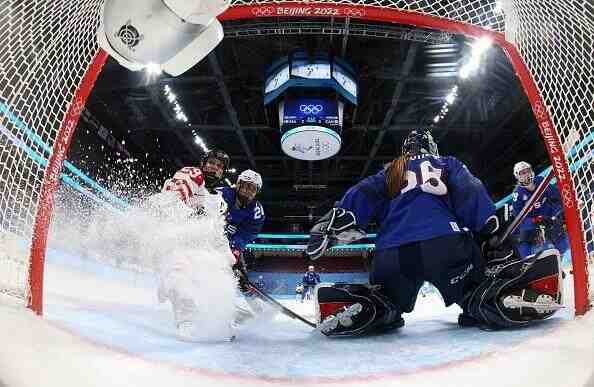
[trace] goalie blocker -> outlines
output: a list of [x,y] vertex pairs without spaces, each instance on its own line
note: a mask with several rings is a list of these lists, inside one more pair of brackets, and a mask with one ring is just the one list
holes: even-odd
[[[532,322],[546,319],[562,308],[562,275],[558,250],[551,249],[532,256],[527,259],[514,258],[505,263],[487,265],[485,272],[485,280],[467,293],[462,306],[464,312],[460,315],[458,323],[462,326],[476,326],[487,329],[495,329],[512,328],[527,325]],[[363,284],[333,284],[325,283],[316,286],[315,295],[318,329],[327,336],[354,336],[381,333],[402,327],[404,323],[400,311],[381,291],[380,286]]]

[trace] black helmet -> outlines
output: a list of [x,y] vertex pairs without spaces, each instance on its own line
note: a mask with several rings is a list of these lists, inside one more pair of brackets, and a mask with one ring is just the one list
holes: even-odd
[[201,163],[205,163],[208,159],[216,159],[222,161],[224,165],[224,169],[227,170],[229,166],[230,160],[230,158],[228,154],[224,151],[220,149],[215,149],[208,151],[204,156]]
[[434,140],[429,130],[412,130],[409,134],[404,141],[402,148],[402,154],[410,156],[415,156],[423,154],[428,154],[436,156],[439,156],[437,145]]
[[[220,149],[214,149],[207,152],[202,159],[202,170],[208,159],[215,159],[220,161],[224,164],[223,171],[223,175],[229,167],[230,159],[229,155],[224,151]],[[203,170],[203,174],[205,178],[205,184],[207,189],[214,188],[219,185],[222,178],[211,172],[208,172]]]

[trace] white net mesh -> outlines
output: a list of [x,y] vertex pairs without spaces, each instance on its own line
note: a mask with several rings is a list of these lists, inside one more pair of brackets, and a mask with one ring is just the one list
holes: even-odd
[[[543,99],[562,144],[565,144],[566,155],[576,193],[578,210],[582,222],[581,226],[587,251],[593,250],[594,192],[594,170],[592,164],[594,144],[594,4],[590,1],[552,0],[548,1],[515,0],[504,3],[505,11],[508,16],[506,38],[515,45],[530,71]],[[589,286],[590,301],[594,298],[594,287]],[[589,270],[590,280],[592,280],[593,270]],[[589,259],[590,269],[593,262]]]
[[101,1],[91,0],[23,1],[1,0],[0,5],[0,109],[0,233],[3,253],[0,257],[0,288],[25,302],[29,295],[28,276],[29,252],[37,206],[46,163],[70,102],[88,66],[98,49],[95,42],[95,31],[98,24]]
[[[102,0],[0,0],[0,133],[0,231],[11,240],[17,239],[25,249],[8,257],[0,255],[0,288],[18,289],[18,297],[26,299],[28,291],[27,279],[28,252],[45,166],[42,160],[47,159],[74,93],[97,50],[95,35]],[[362,1],[345,0],[341,1],[310,1],[300,3],[307,7],[318,4],[363,7],[376,15],[402,10],[414,15],[429,15],[434,18],[423,19],[424,26],[437,25],[447,19],[506,33],[506,38],[517,46],[540,91],[562,143],[574,145],[566,156],[571,169],[579,206],[578,234],[583,227],[583,239],[591,250],[594,207],[592,196],[594,178],[590,159],[594,147],[591,140],[594,123],[594,46],[593,7],[589,0],[505,0],[373,0]],[[293,2],[234,0],[232,8],[251,7],[250,17],[266,16],[274,13],[274,7],[299,3]],[[364,15],[360,10],[350,15]]]

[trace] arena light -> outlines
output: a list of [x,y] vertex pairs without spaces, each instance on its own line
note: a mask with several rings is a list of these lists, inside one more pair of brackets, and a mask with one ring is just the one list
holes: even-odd
[[161,66],[158,64],[154,63],[150,63],[146,65],[144,69],[149,75],[160,75],[162,72]]
[[164,85],[163,90],[166,98],[171,105],[175,113],[175,118],[179,121],[188,122],[188,119],[181,106],[177,100],[177,95],[173,91],[169,85]]
[[454,103],[457,97],[457,93],[453,91],[448,94],[446,98],[446,102],[451,105],[452,104]]
[[209,150],[206,144],[202,138],[199,135],[195,134],[194,135],[194,140],[195,144],[199,146],[205,153],[209,152]]
[[478,69],[482,60],[484,54],[486,53],[493,43],[491,38],[487,37],[481,37],[472,44],[471,55],[470,57],[464,64],[460,69],[459,74],[460,78],[465,79],[469,77],[475,73]]
[[473,44],[472,53],[473,56],[480,57],[491,47],[492,43],[493,43],[491,38],[489,37],[481,37]]
[[174,103],[176,100],[176,95],[172,93],[170,93],[166,95],[167,100],[171,103]]

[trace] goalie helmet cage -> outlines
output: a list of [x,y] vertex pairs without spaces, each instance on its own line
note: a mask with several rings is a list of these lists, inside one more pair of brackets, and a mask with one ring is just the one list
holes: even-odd
[[[589,161],[594,150],[594,44],[594,8],[588,0],[381,0],[297,1],[285,2],[233,0],[231,7],[219,17],[220,21],[263,17],[340,18],[399,23],[463,34],[472,37],[488,37],[502,48],[509,58],[528,98],[537,121],[561,190],[572,252],[576,314],[583,314],[589,309],[592,296],[588,282],[588,248],[593,249],[592,225],[594,221],[594,176]],[[53,194],[58,186],[62,166],[82,109],[107,57],[106,53],[97,46],[95,33],[99,24],[103,0],[0,0],[0,173],[0,292],[42,314],[43,298],[43,276],[47,236],[53,207]]]

